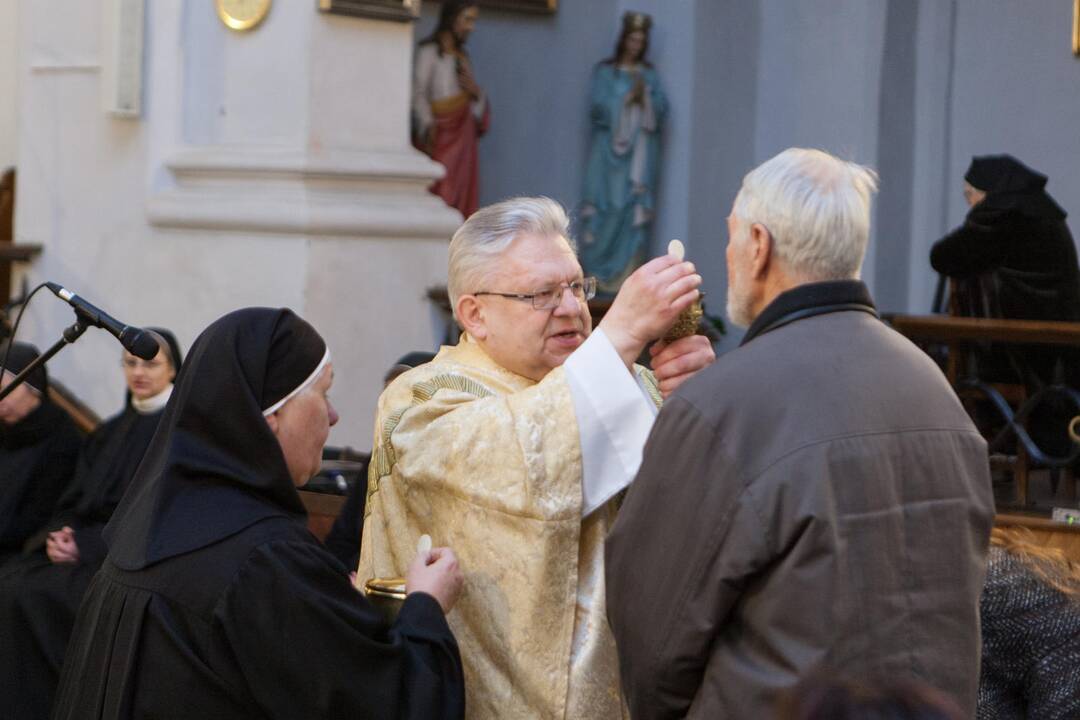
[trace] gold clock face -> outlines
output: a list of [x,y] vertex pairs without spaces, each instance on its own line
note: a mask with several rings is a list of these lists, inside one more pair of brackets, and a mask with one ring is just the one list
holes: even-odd
[[251,29],[261,22],[267,14],[273,0],[216,0],[216,5],[218,16],[225,25],[233,30],[242,31]]

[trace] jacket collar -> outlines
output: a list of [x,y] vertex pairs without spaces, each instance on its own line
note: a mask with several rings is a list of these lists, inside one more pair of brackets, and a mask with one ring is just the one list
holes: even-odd
[[843,311],[861,311],[879,317],[872,299],[864,283],[856,280],[841,280],[803,284],[780,294],[762,311],[749,327],[740,345],[744,345],[761,335],[795,321],[819,315]]

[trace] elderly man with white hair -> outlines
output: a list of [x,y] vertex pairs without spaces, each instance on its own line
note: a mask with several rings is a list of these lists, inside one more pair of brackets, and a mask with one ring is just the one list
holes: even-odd
[[678,390],[664,406],[650,436],[641,468],[606,544],[609,619],[618,644],[623,685],[634,720],[658,718],[772,718],[775,697],[806,673],[921,679],[953,696],[972,716],[979,673],[979,601],[993,511],[986,447],[942,374],[926,355],[879,320],[866,287],[857,279],[869,236],[871,195],[877,187],[874,172],[819,151],[790,148],[746,175],[728,220],[729,315],[736,324],[750,325],[741,345]]
[[633,363],[647,345],[660,338],[697,296],[701,278],[690,264],[668,254],[648,262],[628,278],[595,332],[586,303],[595,291],[595,279],[584,277],[568,234],[568,219],[562,207],[547,198],[516,198],[477,211],[456,233],[450,245],[449,292],[456,319],[465,332],[459,345],[443,348],[432,362],[403,374],[380,397],[358,580],[402,574],[422,534],[456,548],[466,578],[462,599],[448,618],[462,652],[470,718],[619,718],[623,715],[614,642],[605,620],[602,545],[623,491],[633,478],[661,397],[714,359],[710,343],[701,335],[651,346],[654,376]]

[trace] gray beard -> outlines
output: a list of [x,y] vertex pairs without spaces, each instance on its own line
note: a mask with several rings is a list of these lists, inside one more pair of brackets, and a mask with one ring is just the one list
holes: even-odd
[[727,292],[727,299],[726,312],[731,323],[736,326],[742,328],[748,328],[753,321],[751,314],[751,309],[745,296],[741,296],[734,286],[729,286]]

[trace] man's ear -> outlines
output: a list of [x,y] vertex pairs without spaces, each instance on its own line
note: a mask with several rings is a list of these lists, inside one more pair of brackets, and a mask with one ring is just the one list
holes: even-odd
[[275,437],[277,437],[279,429],[279,420],[276,412],[265,417],[267,423]]
[[475,295],[460,295],[455,310],[458,321],[466,332],[476,340],[483,340],[487,338],[488,332],[486,325],[486,319],[483,306]]
[[769,231],[765,226],[759,223],[752,223],[750,230],[750,241],[753,253],[751,267],[751,276],[757,280],[763,279],[769,270],[772,260],[773,240]]

